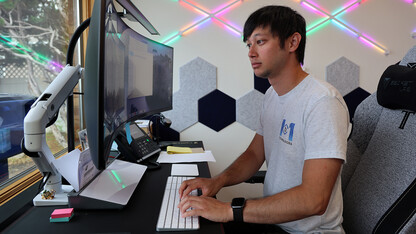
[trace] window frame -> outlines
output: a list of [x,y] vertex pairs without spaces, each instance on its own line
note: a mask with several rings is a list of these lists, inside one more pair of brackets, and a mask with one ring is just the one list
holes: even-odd
[[[14,178],[10,179],[0,191],[0,231],[5,228],[13,221],[13,217],[20,214],[26,210],[33,206],[32,201],[37,192],[39,184],[43,177],[39,170],[34,165]],[[94,0],[76,0],[73,4],[78,6],[78,13],[81,22],[91,16]],[[84,64],[85,49],[86,47],[88,35],[88,31],[85,31],[80,39],[81,41],[80,45],[82,53],[81,54],[81,64]],[[62,153],[60,152],[56,154]]]

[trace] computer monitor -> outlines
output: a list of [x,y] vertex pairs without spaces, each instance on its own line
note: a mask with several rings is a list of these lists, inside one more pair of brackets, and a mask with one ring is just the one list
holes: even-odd
[[[113,0],[95,0],[89,30],[86,54],[85,67],[84,92],[85,114],[90,152],[93,161],[96,167],[101,170],[105,168],[112,144],[117,135],[127,122],[131,121],[164,111],[172,109],[173,61],[173,48],[149,39],[133,30],[122,21],[115,8]],[[121,4],[129,4],[128,9],[134,6],[129,0],[122,0]]]

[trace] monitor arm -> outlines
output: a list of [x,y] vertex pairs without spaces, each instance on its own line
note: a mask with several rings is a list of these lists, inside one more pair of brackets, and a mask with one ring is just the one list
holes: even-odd
[[160,35],[159,33],[151,23],[130,0],[116,0],[123,8],[123,12],[118,15],[125,17],[130,20],[133,21],[135,20],[139,22],[150,34],[155,35]]
[[62,185],[61,176],[54,165],[54,157],[46,142],[46,128],[52,124],[53,124],[57,117],[60,106],[64,103],[68,96],[72,94],[74,88],[82,76],[83,69],[79,65],[75,67],[67,65],[58,75],[34,103],[24,119],[24,137],[22,141],[22,149],[27,155],[31,157],[42,174],[44,176],[48,175],[44,190],[55,190],[57,194],[62,192]]

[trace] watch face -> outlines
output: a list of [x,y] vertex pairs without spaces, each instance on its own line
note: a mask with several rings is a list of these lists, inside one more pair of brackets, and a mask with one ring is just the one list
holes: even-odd
[[240,197],[238,198],[234,198],[232,201],[231,206],[234,207],[241,207],[243,206],[245,202],[245,198]]

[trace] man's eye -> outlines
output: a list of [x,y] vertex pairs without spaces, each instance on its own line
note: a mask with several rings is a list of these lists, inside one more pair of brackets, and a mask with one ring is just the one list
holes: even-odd
[[248,48],[251,48],[251,44],[246,44],[247,49]]
[[257,40],[257,44],[263,44],[265,42],[262,40]]

